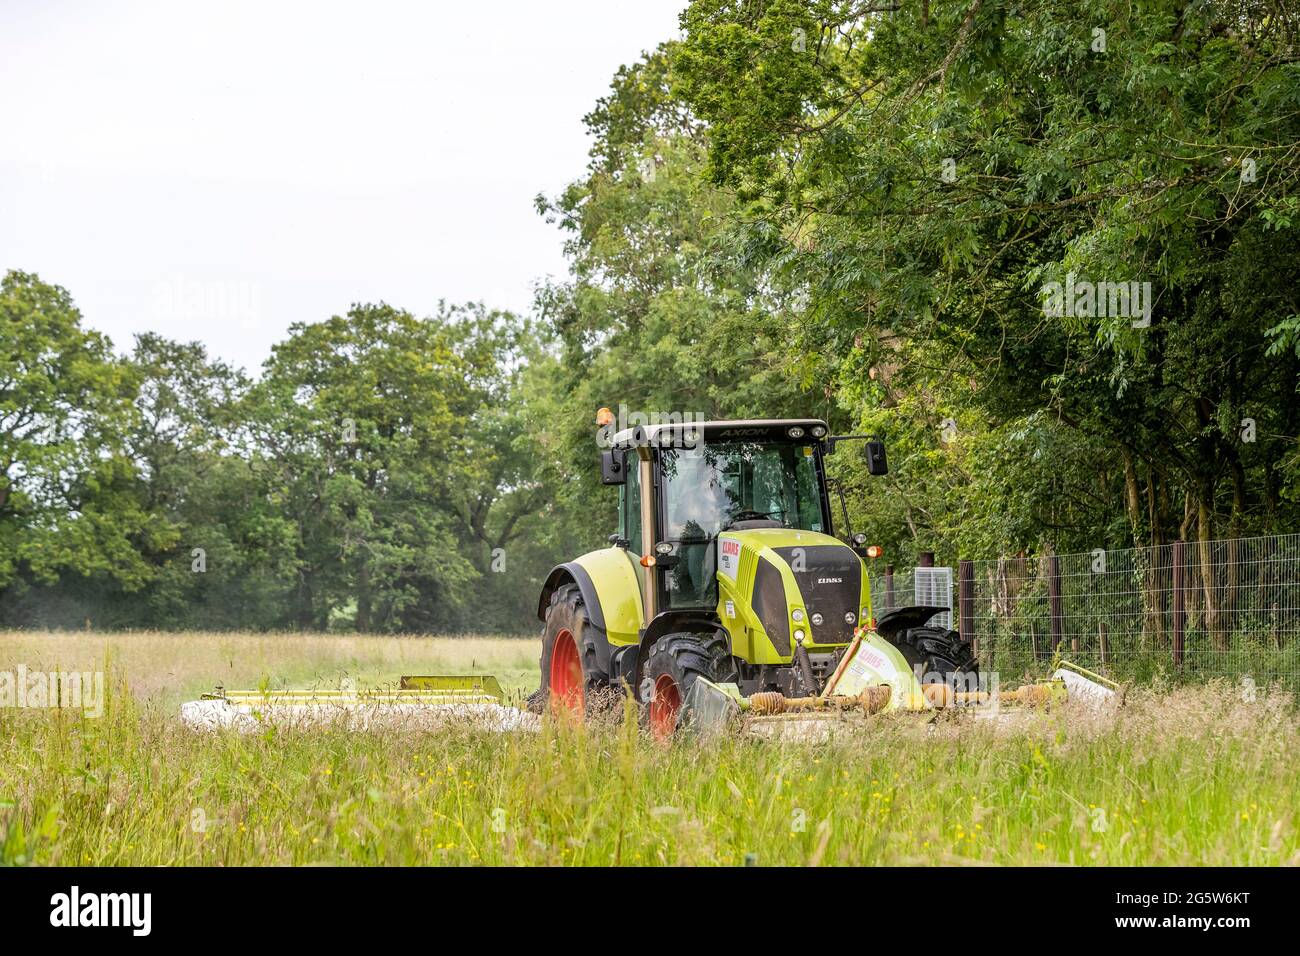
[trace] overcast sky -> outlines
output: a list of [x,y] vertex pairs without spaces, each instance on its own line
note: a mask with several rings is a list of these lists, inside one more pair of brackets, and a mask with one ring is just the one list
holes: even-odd
[[384,301],[427,315],[440,297],[526,311],[537,280],[565,272],[560,233],[534,213],[534,195],[554,193],[583,172],[589,145],[580,119],[606,91],[616,68],[677,33],[677,14],[686,0],[501,0],[492,4],[438,3],[59,2],[55,0],[0,0],[0,269],[30,271],[71,291],[88,325],[108,333],[122,350],[144,329],[205,342],[213,353],[254,370],[292,322],[324,319],[358,301]]

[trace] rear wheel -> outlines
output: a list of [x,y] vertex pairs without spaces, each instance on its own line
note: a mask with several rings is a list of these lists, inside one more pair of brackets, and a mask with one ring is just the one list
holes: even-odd
[[601,663],[600,642],[605,640],[603,632],[592,625],[579,589],[575,584],[566,584],[556,589],[546,612],[540,667],[541,686],[529,699],[530,710],[564,714],[581,719],[605,700],[609,690],[609,676]]
[[645,727],[655,739],[665,740],[671,737],[681,725],[685,703],[696,680],[702,677],[714,682],[728,682],[736,680],[736,670],[725,633],[716,632],[712,634],[694,633],[676,633],[663,636],[652,646],[644,668],[642,685],[648,688],[650,695],[643,712]]
[[555,634],[548,673],[548,686],[552,705],[564,710],[585,712],[585,683],[580,659],[572,632],[567,628],[562,628]]

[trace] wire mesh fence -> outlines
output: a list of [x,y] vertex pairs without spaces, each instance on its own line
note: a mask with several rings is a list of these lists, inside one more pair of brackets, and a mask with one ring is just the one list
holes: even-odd
[[[1300,535],[1167,543],[1156,547],[961,562],[952,577],[958,630],[975,639],[981,666],[1007,676],[1040,672],[1058,651],[1078,663],[1124,680],[1147,681],[1160,675],[1178,681],[1220,677],[1263,684],[1278,681],[1300,690]],[[888,607],[917,602],[916,569],[872,578],[872,593],[878,616]]]
[[946,567],[921,567],[894,571],[888,571],[878,576],[872,575],[870,581],[871,592],[876,618],[888,610],[908,606],[935,606],[950,609],[935,615],[931,622],[936,626],[951,628],[956,626],[956,615],[954,610],[955,580],[953,569]]

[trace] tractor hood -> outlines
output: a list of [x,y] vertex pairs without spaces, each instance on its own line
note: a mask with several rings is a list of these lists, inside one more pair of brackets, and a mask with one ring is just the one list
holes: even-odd
[[816,532],[779,528],[722,531],[717,541],[720,615],[733,634],[743,626],[760,632],[773,654],[762,654],[763,645],[755,644],[756,662],[774,656],[769,662],[787,661],[792,657],[795,631],[803,630],[805,645],[814,650],[848,644],[858,623],[871,612],[864,564],[854,551],[834,537]]

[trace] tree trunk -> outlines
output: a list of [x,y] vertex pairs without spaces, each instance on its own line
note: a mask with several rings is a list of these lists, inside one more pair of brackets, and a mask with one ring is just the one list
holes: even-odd
[[1125,506],[1129,521],[1133,548],[1140,548],[1142,544],[1141,529],[1141,514],[1139,482],[1132,454],[1127,448],[1121,449],[1124,467],[1125,487]]
[[1188,489],[1184,494],[1184,515],[1180,527],[1178,538],[1185,541],[1190,539],[1192,529],[1197,517],[1197,512],[1194,495]]
[[1164,645],[1164,596],[1166,592],[1162,578],[1161,548],[1163,544],[1162,517],[1159,512],[1159,496],[1157,488],[1160,477],[1154,466],[1148,465],[1146,491],[1151,547],[1145,558],[1142,577],[1145,618],[1144,631],[1144,642],[1147,635],[1158,645]]
[[1217,652],[1227,651],[1227,640],[1223,628],[1218,599],[1213,550],[1211,543],[1213,539],[1213,513],[1208,491],[1203,491],[1198,506],[1198,550],[1205,614],[1205,627]]
[[371,625],[371,614],[372,598],[370,582],[370,573],[367,565],[362,564],[357,574],[357,607],[355,619],[355,629],[360,632],[369,632]]
[[300,570],[296,592],[296,622],[299,630],[312,630],[315,622],[313,610],[314,596],[310,572]]
[[1147,496],[1147,506],[1150,535],[1150,544],[1154,547],[1158,547],[1164,543],[1163,531],[1164,517],[1162,512],[1159,488],[1162,482],[1162,477],[1155,467],[1151,465],[1148,469],[1146,486]]
[[1246,508],[1246,479],[1244,470],[1239,457],[1234,451],[1230,459],[1233,488],[1233,505],[1227,546],[1225,575],[1226,581],[1220,607],[1221,614],[1226,617],[1237,605],[1241,573],[1240,560],[1240,537],[1243,531],[1244,515]]

